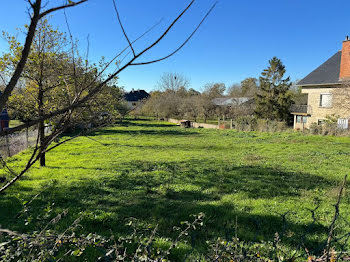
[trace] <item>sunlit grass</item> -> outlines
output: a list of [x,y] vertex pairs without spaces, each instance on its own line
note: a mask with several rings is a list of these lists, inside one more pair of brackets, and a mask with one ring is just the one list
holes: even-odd
[[[83,215],[83,231],[109,235],[111,230],[121,235],[126,231],[125,222],[127,218],[134,217],[142,222],[154,225],[159,224],[159,236],[172,236],[171,228],[184,220],[189,220],[189,215],[204,212],[206,216],[204,229],[197,231],[194,244],[200,252],[206,240],[212,240],[218,237],[231,238],[237,232],[240,239],[256,241],[273,239],[275,231],[283,231],[282,214],[292,211],[286,216],[290,232],[303,233],[312,220],[309,209],[314,208],[320,198],[322,203],[317,214],[320,224],[308,238],[310,245],[316,246],[321,239],[321,234],[326,232],[331,217],[339,183],[350,170],[350,137],[332,137],[310,136],[292,132],[278,133],[239,132],[232,130],[183,129],[163,122],[135,121],[124,125],[105,128],[87,137],[81,137],[59,147],[47,155],[47,167],[43,168],[36,166],[17,184],[0,197],[0,226],[22,231],[34,230],[39,219],[35,215],[41,212],[43,208],[50,204],[56,213],[68,207],[70,215],[57,227],[64,228],[79,216]],[[16,215],[22,208],[22,202],[29,199],[40,192],[40,196],[34,200],[28,213],[33,220],[25,226],[25,219],[16,219]],[[10,159],[10,166],[18,171],[30,154],[29,150]],[[350,198],[346,195],[341,211],[347,213]],[[292,246],[295,240],[285,239]]]
[[24,123],[19,120],[10,120],[9,125],[10,128],[12,128],[20,125]]

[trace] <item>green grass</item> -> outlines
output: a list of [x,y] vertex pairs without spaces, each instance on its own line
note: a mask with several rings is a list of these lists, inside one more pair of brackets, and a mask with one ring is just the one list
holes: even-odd
[[11,128],[21,125],[19,124],[23,124],[24,123],[19,120],[10,120],[9,127]]
[[[82,223],[84,232],[96,232],[108,236],[111,230],[121,235],[127,232],[125,222],[127,218],[134,217],[144,224],[159,225],[159,236],[172,236],[171,227],[190,219],[190,214],[205,213],[205,226],[191,235],[196,252],[202,252],[205,247],[205,240],[212,240],[218,237],[231,238],[237,232],[240,239],[254,241],[273,240],[275,231],[286,232],[283,242],[292,247],[297,246],[298,234],[303,234],[312,222],[309,210],[314,208],[319,198],[321,202],[316,214],[319,222],[306,239],[308,245],[316,249],[322,240],[332,217],[332,204],[336,201],[337,189],[340,182],[350,169],[350,137],[333,137],[309,136],[293,132],[277,133],[239,132],[232,130],[184,129],[163,122],[135,121],[122,126],[116,126],[103,129],[87,137],[81,137],[59,147],[47,155],[47,167],[43,168],[36,166],[17,184],[0,197],[0,226],[24,232],[34,229],[40,218],[35,217],[49,204],[54,207],[54,214],[68,208],[70,214],[56,228],[64,228],[80,215],[85,215]],[[33,201],[30,210],[32,221],[25,225],[26,220],[16,218],[24,200],[29,200],[39,192],[40,196]],[[14,170],[25,164],[30,152],[24,152],[8,160]],[[346,194],[341,208],[343,217],[349,218],[350,197]],[[288,212],[287,225],[283,224],[283,214]],[[234,228],[237,218],[238,228]]]

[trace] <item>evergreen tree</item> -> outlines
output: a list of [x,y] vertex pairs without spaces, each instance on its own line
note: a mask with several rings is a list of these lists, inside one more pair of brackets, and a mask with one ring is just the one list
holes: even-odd
[[287,121],[290,116],[289,111],[292,101],[291,96],[289,90],[291,86],[290,78],[288,77],[284,79],[285,67],[281,61],[281,60],[274,56],[269,62],[269,67],[266,69],[264,69],[259,80],[260,84],[258,92],[256,95],[256,108],[255,112],[258,117],[266,119],[283,121]]

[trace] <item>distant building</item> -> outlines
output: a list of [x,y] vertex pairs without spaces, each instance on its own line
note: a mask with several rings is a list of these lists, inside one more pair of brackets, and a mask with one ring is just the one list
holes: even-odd
[[221,114],[225,119],[228,116],[235,118],[235,117],[244,116],[249,116],[253,114],[254,113],[255,103],[255,99],[251,97],[223,97],[219,98],[216,98],[211,101],[215,105],[217,114]]
[[148,93],[144,90],[131,90],[133,91],[124,94],[124,98],[127,102],[130,109],[134,109],[135,108],[146,99],[150,97],[149,93]]
[[220,98],[216,98],[211,101],[217,106],[237,106],[245,104],[250,104],[254,103],[254,98],[246,97],[234,97],[236,98],[228,97],[224,97]]

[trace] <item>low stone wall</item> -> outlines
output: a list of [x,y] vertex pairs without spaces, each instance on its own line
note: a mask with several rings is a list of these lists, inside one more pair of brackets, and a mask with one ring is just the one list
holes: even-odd
[[180,121],[176,119],[174,119],[170,118],[165,121],[176,124],[180,124]]
[[[203,123],[191,122],[192,127],[197,128],[202,128],[217,129],[219,128],[218,125],[209,124]],[[180,120],[169,118],[167,121],[171,123],[180,124],[181,120]]]

